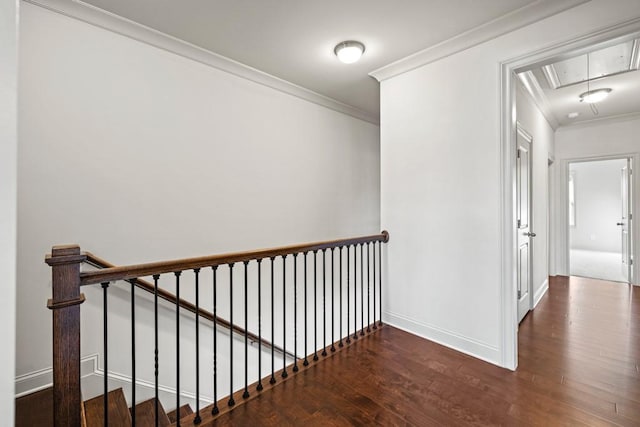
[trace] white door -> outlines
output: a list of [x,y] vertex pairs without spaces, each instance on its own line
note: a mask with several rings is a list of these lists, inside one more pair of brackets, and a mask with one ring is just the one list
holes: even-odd
[[532,238],[536,234],[531,232],[531,214],[532,210],[531,203],[531,147],[532,139],[523,130],[518,127],[517,132],[516,184],[516,188],[517,252],[517,287],[518,309],[518,321],[520,322],[531,308],[531,274]]
[[621,217],[621,221],[617,224],[621,227],[622,249],[622,273],[626,281],[631,281],[631,266],[632,262],[631,251],[631,236],[630,229],[632,216],[631,211],[630,195],[631,193],[631,159],[627,159],[627,165],[622,168],[621,175],[622,210]]

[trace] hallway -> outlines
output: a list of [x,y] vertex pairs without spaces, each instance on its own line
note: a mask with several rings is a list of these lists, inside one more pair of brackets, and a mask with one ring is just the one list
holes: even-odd
[[631,426],[640,424],[640,292],[635,288],[616,283],[573,277],[552,277],[548,291],[539,304],[522,322],[519,334],[519,367],[517,372],[510,372],[388,326],[377,333],[345,349],[334,356],[218,419],[213,425],[263,425],[274,426],[297,425],[412,425],[416,426],[473,425],[616,425]]

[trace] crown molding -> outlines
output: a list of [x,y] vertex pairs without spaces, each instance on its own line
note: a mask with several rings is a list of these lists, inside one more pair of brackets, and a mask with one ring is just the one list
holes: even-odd
[[554,131],[557,130],[560,125],[559,121],[553,112],[553,110],[538,81],[531,71],[526,71],[517,75],[519,79],[517,82],[518,87],[523,94],[529,97],[538,108]]
[[23,0],[31,4],[118,34],[220,70],[233,75],[327,108],[376,125],[380,124],[378,116],[328,97],[218,54],[182,40],[78,0]]
[[375,78],[380,82],[436,61],[488,41],[574,7],[587,2],[591,0],[539,0],[449,39],[404,58],[370,72],[369,75]]

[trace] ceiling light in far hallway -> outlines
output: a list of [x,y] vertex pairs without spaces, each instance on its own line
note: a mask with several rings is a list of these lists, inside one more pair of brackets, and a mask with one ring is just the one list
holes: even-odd
[[606,98],[612,90],[611,88],[603,88],[601,89],[589,90],[579,95],[581,102],[594,103],[600,102]]
[[356,41],[344,41],[335,46],[334,52],[340,61],[344,63],[349,64],[357,62],[365,51],[365,47],[363,43]]

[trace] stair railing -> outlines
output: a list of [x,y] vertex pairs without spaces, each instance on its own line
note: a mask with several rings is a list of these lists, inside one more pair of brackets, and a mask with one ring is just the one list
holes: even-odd
[[[80,357],[80,306],[86,298],[80,291],[81,286],[101,284],[103,291],[104,425],[108,425],[108,316],[107,297],[110,284],[117,281],[128,281],[131,292],[131,366],[132,378],[131,405],[136,408],[136,309],[135,288],[152,292],[154,303],[154,338],[156,417],[158,421],[159,358],[158,343],[158,299],[164,299],[175,304],[176,324],[176,408],[180,408],[180,307],[195,313],[196,371],[195,413],[186,417],[182,421],[197,424],[210,420],[278,383],[276,372],[283,381],[289,376],[288,368],[294,373],[301,371],[382,326],[382,243],[388,243],[389,234],[384,231],[375,235],[244,252],[126,266],[113,266],[89,253],[82,253],[77,245],[55,246],[45,262],[52,267],[52,297],[47,303],[53,314],[53,370],[54,420],[56,426],[81,426]],[[218,396],[217,353],[217,326],[225,326],[244,337],[244,387],[236,391],[233,384],[234,343],[232,338],[229,345],[230,377],[229,392]],[[213,404],[200,409],[200,362],[199,327],[201,316],[213,321]],[[274,268],[277,258],[282,268],[281,284],[282,312],[281,337],[282,369],[276,371]],[[262,336],[263,315],[262,310],[263,291],[261,267],[263,261],[268,264],[270,276],[270,311],[271,345]],[[234,268],[237,264],[243,267],[243,328],[235,325],[233,315]],[[218,269],[226,266],[228,276],[229,320],[224,322],[217,314]],[[258,380],[250,386],[248,372],[248,343],[250,338],[258,343]],[[193,273],[195,288],[195,305],[180,298],[180,281],[183,271]],[[201,286],[211,286],[213,294],[213,314],[201,309],[198,299]],[[257,299],[258,336],[248,331],[249,297]],[[293,301],[293,353],[287,347],[287,305]],[[299,318],[298,294],[303,291],[304,326],[302,330],[304,349],[298,347]],[[257,296],[248,291],[248,266],[257,263]],[[262,379],[262,348],[271,350],[271,375]],[[170,275],[175,283],[175,296],[158,287],[161,275]],[[201,270],[206,268],[212,271],[212,283],[205,285],[199,280]],[[103,268],[93,271],[81,271],[80,265],[85,262]],[[319,307],[322,311],[322,341],[318,345]],[[313,352],[307,351],[311,337],[310,326],[313,333]],[[318,301],[318,281],[322,284],[321,301]],[[311,299],[313,310],[311,321],[308,305]],[[153,284],[146,281],[142,277],[153,277]],[[312,283],[314,293],[309,297],[308,292]],[[330,286],[330,300],[327,299],[327,285]],[[288,256],[293,265],[287,270]],[[131,413],[134,426],[136,409]],[[301,266],[304,272],[301,281],[299,271]],[[181,423],[179,410],[176,425]],[[298,354],[304,355],[300,365]],[[287,355],[294,361],[289,365]],[[338,304],[335,297],[338,287]]]
[[[177,304],[183,309],[194,314],[198,313],[199,316],[214,323],[214,314],[200,307],[196,307],[193,303],[183,299],[177,299],[175,295],[159,287],[157,291],[159,298],[173,304]],[[245,332],[253,343],[258,341],[258,336],[250,331],[245,331],[246,330],[236,324],[232,324],[227,320],[219,316],[215,316],[215,321],[217,325],[230,330],[239,335],[244,336]],[[89,252],[83,252],[86,257],[85,263],[99,269],[110,268],[117,266]],[[135,287],[151,294],[155,294],[154,284],[142,279],[136,279],[134,282]],[[286,351],[280,347],[262,338],[262,345],[269,349],[273,345],[275,352],[291,357],[295,357],[292,353]]]

